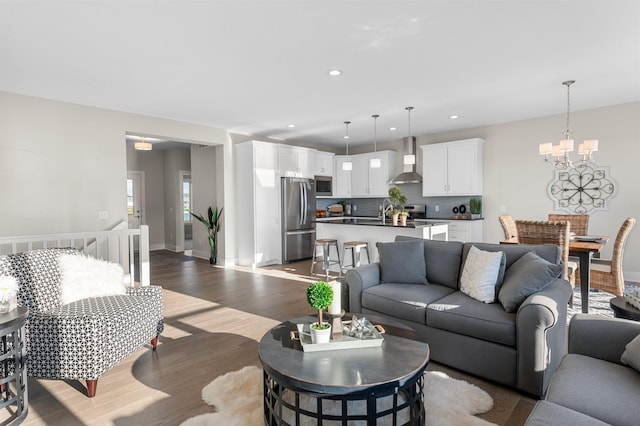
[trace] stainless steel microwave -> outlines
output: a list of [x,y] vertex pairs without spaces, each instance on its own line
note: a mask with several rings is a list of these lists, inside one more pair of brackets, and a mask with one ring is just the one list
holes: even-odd
[[316,197],[323,197],[332,196],[332,176],[315,176]]

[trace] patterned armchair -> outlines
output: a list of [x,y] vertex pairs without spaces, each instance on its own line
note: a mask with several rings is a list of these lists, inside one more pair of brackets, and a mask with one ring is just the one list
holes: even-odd
[[149,343],[156,349],[158,336],[164,328],[162,290],[160,286],[127,287],[125,295],[106,296],[83,299],[67,304],[61,304],[60,273],[58,262],[60,254],[80,253],[73,248],[47,248],[0,257],[0,275],[10,275],[16,277],[19,283],[18,302],[30,309],[26,328],[27,348],[27,369],[29,377],[61,379],[86,380],[88,397],[95,396],[98,378],[144,344]]

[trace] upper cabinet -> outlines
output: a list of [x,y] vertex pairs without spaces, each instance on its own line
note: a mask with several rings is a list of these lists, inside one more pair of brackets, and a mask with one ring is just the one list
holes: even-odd
[[333,166],[334,160],[334,154],[332,153],[320,151],[315,151],[314,156],[314,176],[333,176],[333,172],[334,168]]
[[336,155],[334,164],[333,193],[333,197],[336,198],[351,197],[351,188],[352,170],[343,170],[343,164],[344,162],[353,160],[353,156]]
[[314,156],[315,150],[312,149],[287,145],[278,145],[278,154],[281,177],[291,177],[314,178]]
[[423,153],[423,164],[422,168],[423,184],[423,196],[453,196],[482,195],[483,187],[483,140],[478,138],[421,146]]
[[[376,153],[371,153],[352,155],[353,169],[351,175],[351,196],[360,198],[373,197],[388,197],[389,181],[394,177],[395,167],[395,151],[379,151]],[[370,168],[370,160],[374,158],[381,159],[381,168]]]

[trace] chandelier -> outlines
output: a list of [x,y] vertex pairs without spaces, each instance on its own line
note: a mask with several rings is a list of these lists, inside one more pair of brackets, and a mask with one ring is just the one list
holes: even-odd
[[346,121],[344,122],[345,126],[345,134],[344,138],[346,143],[346,158],[344,162],[342,164],[342,169],[346,171],[351,171],[353,166],[351,165],[353,164],[350,157],[349,156],[349,143],[348,145],[349,133],[348,128],[350,123],[352,123],[350,121]]
[[145,137],[140,137],[140,140],[134,143],[134,150],[151,151],[152,149],[152,145],[150,142],[146,141]]
[[[558,169],[571,168],[573,165],[569,157],[569,152],[574,151],[574,141],[571,137],[570,124],[570,87],[576,80],[568,80],[561,83],[567,87],[567,100],[566,129],[564,132],[564,139],[560,141],[556,146],[551,143],[543,143],[539,145],[539,154],[544,156],[545,161],[551,163]],[[592,153],[598,150],[598,140],[584,140],[578,147],[578,153],[580,158],[579,162],[592,161]]]

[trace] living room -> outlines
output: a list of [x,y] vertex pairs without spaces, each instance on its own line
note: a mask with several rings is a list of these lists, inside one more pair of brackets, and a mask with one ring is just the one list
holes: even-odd
[[[105,20],[95,19],[100,12],[68,3],[5,2],[1,7],[3,44],[0,52],[12,69],[0,72],[0,99],[0,166],[4,195],[0,212],[0,236],[107,230],[128,219],[124,202],[127,163],[126,134],[131,133],[209,147],[206,162],[215,165],[215,178],[193,209],[203,211],[210,205],[225,207],[220,236],[219,265],[236,264],[237,238],[234,143],[252,139],[270,140],[268,130],[243,131],[258,118],[246,116],[240,104],[235,125],[219,126],[210,117],[232,106],[225,99],[255,97],[261,86],[279,86],[260,74],[241,77],[256,79],[245,92],[232,93],[223,99],[206,90],[203,110],[189,115],[194,106],[181,99],[187,92],[177,82],[192,79],[192,73],[165,75],[166,86],[146,87],[146,76],[159,68],[160,47],[197,76],[198,60],[186,60],[169,40],[154,38],[173,23],[168,9],[154,11],[124,3],[105,10]],[[614,236],[623,220],[640,212],[640,204],[635,187],[635,160],[640,157],[640,80],[638,1],[624,1],[615,7],[604,1],[585,6],[578,2],[545,3],[538,8],[522,1],[534,28],[552,28],[552,40],[540,45],[526,37],[522,47],[511,46],[507,34],[496,40],[503,52],[486,53],[487,59],[469,62],[466,69],[480,81],[492,61],[509,66],[510,81],[491,81],[481,86],[492,95],[477,95],[459,88],[469,76],[449,68],[451,79],[440,84],[448,97],[471,96],[474,105],[506,118],[474,122],[461,105],[457,124],[430,125],[437,114],[429,99],[437,96],[402,81],[392,102],[377,105],[367,93],[375,93],[376,85],[358,89],[370,107],[349,106],[324,123],[330,143],[315,143],[295,137],[274,141],[345,154],[343,121],[352,119],[351,137],[362,141],[349,146],[350,154],[373,151],[371,114],[395,115],[400,134],[387,131],[392,120],[381,121],[377,149],[399,150],[399,140],[406,135],[404,106],[414,104],[413,126],[418,146],[470,138],[484,138],[483,241],[496,243],[504,238],[497,217],[505,213],[517,218],[544,219],[554,206],[546,191],[555,171],[537,154],[540,143],[560,140],[566,124],[566,90],[560,83],[568,78],[577,80],[572,88],[571,127],[575,141],[594,138],[601,142],[594,161],[609,168],[619,187],[606,209],[590,216],[590,233]],[[212,290],[177,284],[164,302],[192,303],[191,309],[230,311],[227,334],[234,334],[233,318],[258,322],[263,314],[271,327],[286,315],[309,313],[302,298],[299,307],[272,315],[279,307],[248,306],[242,315],[242,295],[224,297]],[[338,65],[346,72],[339,87],[355,85],[348,73],[356,70],[332,62],[347,52],[318,68],[318,84],[288,95],[305,103],[313,103],[315,87],[341,101],[323,105],[329,111],[335,103],[348,104],[325,74],[327,68]],[[90,36],[93,25],[114,28],[94,30],[107,38],[92,45],[102,53],[84,65],[75,60],[84,51],[47,42],[47,33],[57,42]],[[330,23],[344,12],[345,21],[362,23],[353,16],[367,13],[367,5],[356,3],[326,11],[311,1],[310,11],[300,15],[301,22],[314,12]],[[482,2],[497,16],[477,26],[490,29],[511,22],[503,31],[514,31],[527,14],[509,7],[499,19],[500,2]],[[640,238],[631,236],[626,247],[624,270],[626,279],[640,282]],[[284,10],[269,4],[249,24],[285,25],[288,20],[273,15]],[[121,81],[104,81],[88,72],[92,68],[127,69]],[[119,49],[133,39],[140,60],[119,63]],[[194,253],[208,253],[208,245],[204,229],[194,226]],[[524,115],[515,107],[526,94],[545,106]],[[413,37],[398,25],[389,31],[403,37],[377,41],[397,45]],[[122,14],[132,31],[126,37],[118,35],[113,19]],[[72,386],[62,389],[57,384],[55,397],[64,407],[67,395],[81,392]],[[246,63],[229,61],[221,54],[220,65],[244,74]],[[403,7],[386,7],[376,2],[376,17],[390,11],[406,18]],[[120,104],[114,88],[124,87],[137,102]],[[234,347],[252,349],[261,336],[256,331]],[[164,91],[162,100],[144,108],[142,97]],[[270,67],[273,59],[258,53],[249,63]],[[146,12],[157,18],[155,29],[133,24],[145,22]],[[459,5],[462,22],[472,21],[467,15],[479,10]],[[173,362],[184,362],[188,346],[171,355]],[[284,106],[278,118],[286,128],[291,106]],[[177,103],[181,114],[170,115],[161,105]],[[429,23],[437,29],[458,28],[455,22]],[[224,345],[224,339],[206,347],[213,353]],[[607,244],[601,257],[610,258],[614,244]],[[217,298],[233,299],[233,307],[221,306]],[[69,67],[60,69],[52,57],[63,58]],[[25,35],[31,27],[41,27],[32,40]],[[547,72],[527,70],[540,61]],[[174,307],[164,315],[180,315],[180,308]],[[232,271],[215,275],[222,283]],[[284,43],[285,37],[279,33],[273,44]],[[425,45],[439,39],[422,36]],[[398,61],[392,65],[399,70],[408,65]],[[131,424],[110,419],[104,424]],[[257,362],[256,353],[242,360]],[[231,34],[235,28],[231,22],[224,28]],[[189,331],[173,330],[173,338]],[[115,396],[102,406],[120,402]],[[107,218],[99,218],[99,211],[108,211]],[[143,412],[145,403],[141,397],[138,409]],[[145,392],[136,385],[130,393]],[[292,289],[287,283],[277,293]],[[71,78],[66,84],[57,73]],[[423,164],[419,149],[416,164]],[[622,89],[613,83],[627,81]],[[406,56],[419,50],[400,51]],[[516,56],[527,45],[531,50]],[[78,425],[87,422],[78,414]],[[229,363],[228,370],[242,366]],[[281,46],[273,55],[284,54]],[[147,35],[137,39],[137,30]],[[134,358],[125,366],[134,368]],[[574,37],[588,40],[579,44]]]

